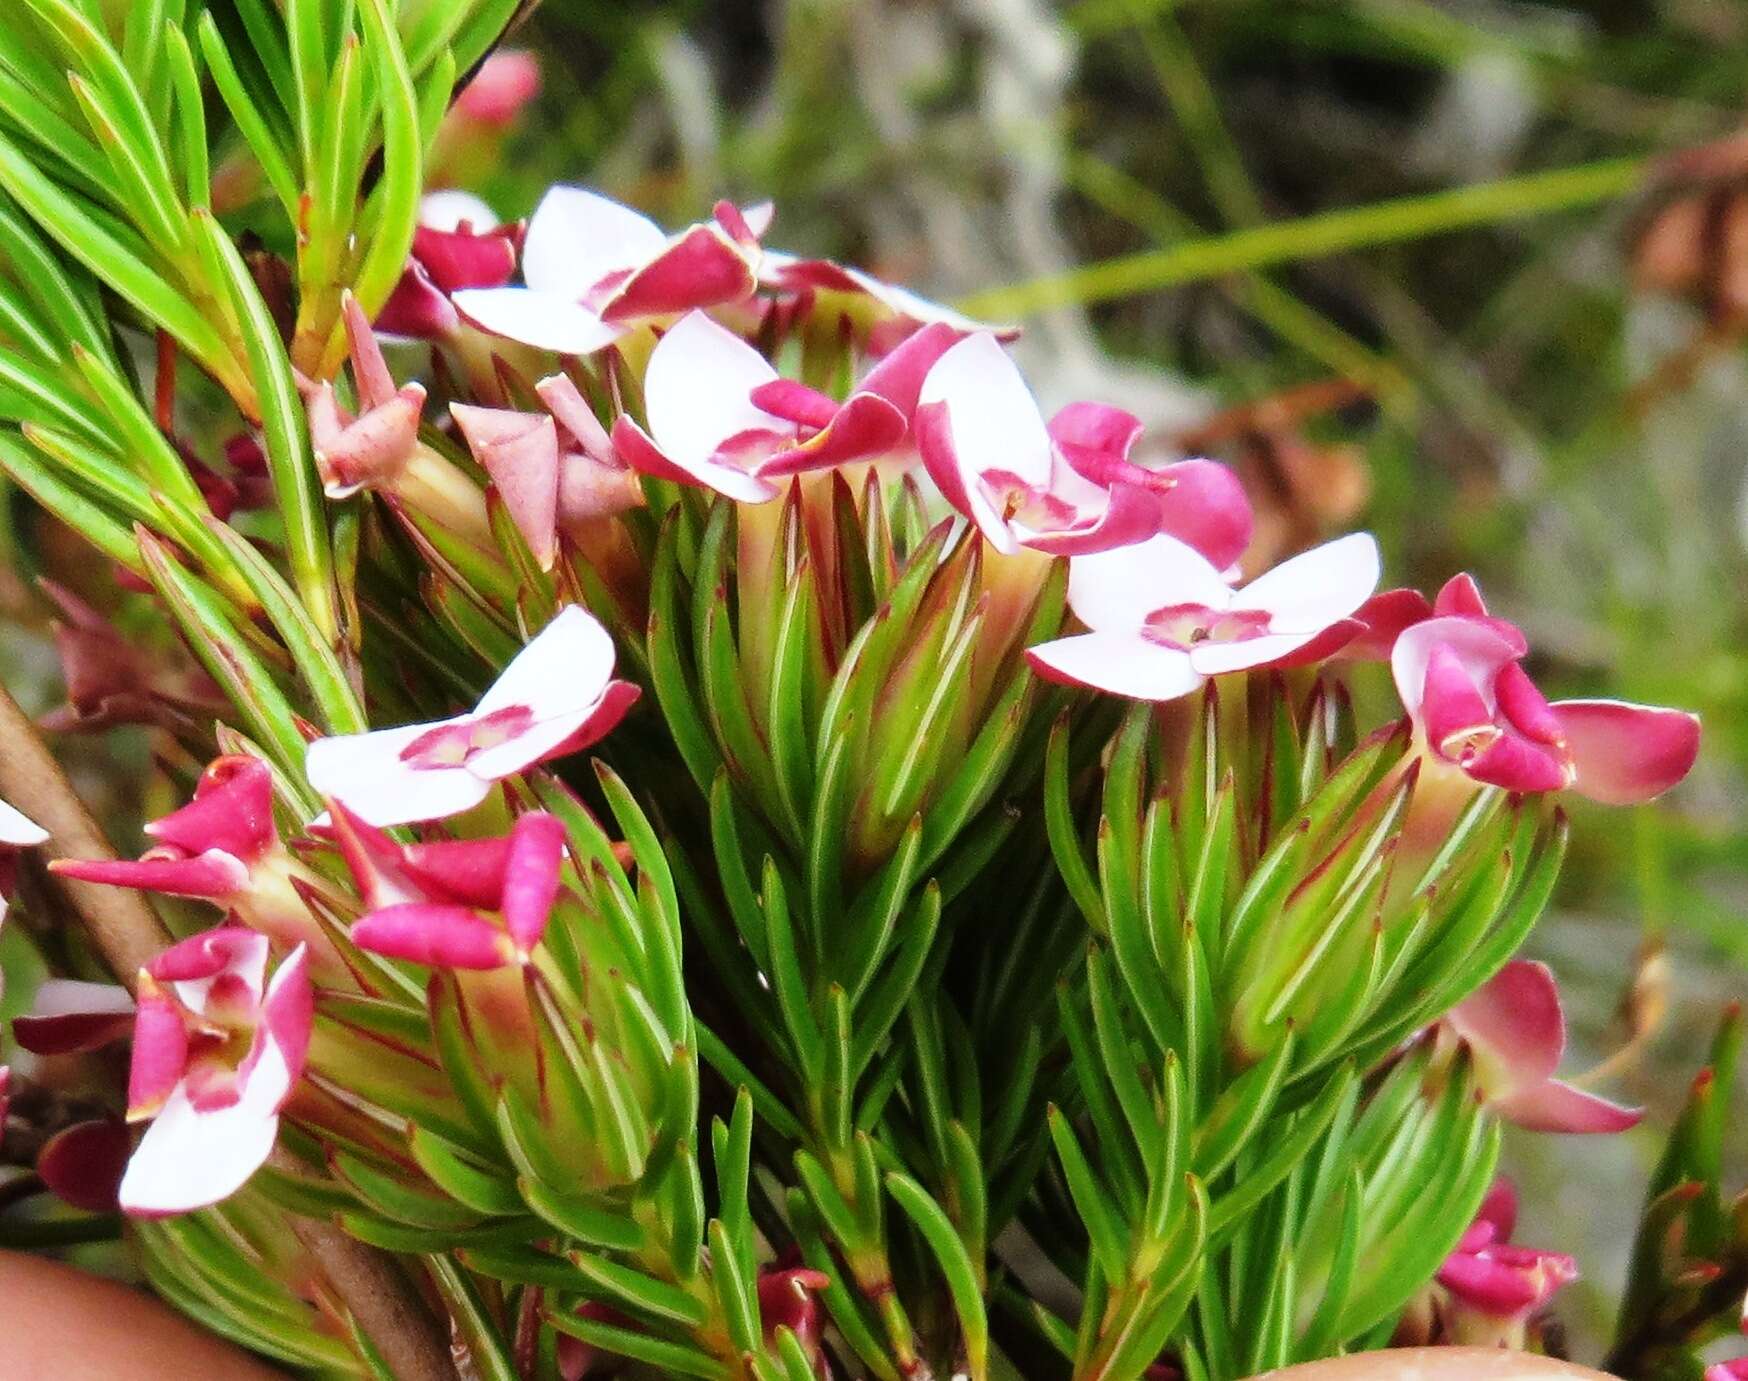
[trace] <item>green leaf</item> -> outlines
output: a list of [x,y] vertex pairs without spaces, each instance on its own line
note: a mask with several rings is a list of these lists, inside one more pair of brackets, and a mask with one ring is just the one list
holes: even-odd
[[202,13],[197,29],[198,42],[215,87],[288,218],[295,226],[299,221],[299,184],[286,149],[282,145],[268,118],[256,103],[235,65],[211,12]]
[[374,197],[377,212],[367,252],[352,289],[367,316],[374,317],[398,282],[412,244],[423,178],[422,147],[417,99],[407,61],[387,0],[361,0],[360,10],[366,43],[373,58],[382,110],[382,178]]
[[885,1176],[886,1188],[921,1233],[943,1275],[959,1321],[972,1381],[985,1381],[988,1375],[988,1326],[982,1299],[981,1272],[971,1259],[947,1215],[921,1185],[907,1175],[893,1171]]
[[703,1303],[683,1289],[644,1273],[587,1252],[572,1252],[568,1258],[579,1276],[589,1284],[574,1287],[590,1297],[609,1304],[628,1309],[656,1320],[677,1323],[690,1328],[699,1328],[709,1319],[709,1312]]
[[210,213],[198,209],[191,215],[215,281],[224,283],[243,327],[243,339],[260,408],[264,445],[276,500],[284,526],[295,584],[306,609],[325,642],[333,643],[338,634],[329,534],[314,469],[305,444],[302,415],[289,360],[280,341],[278,329],[238,251]]
[[608,1354],[642,1362],[658,1369],[659,1374],[695,1377],[708,1381],[731,1381],[733,1374],[728,1366],[690,1345],[669,1342],[638,1331],[578,1317],[548,1312],[545,1317],[553,1328],[590,1344]]
[[1127,1273],[1127,1243],[1123,1220],[1088,1162],[1072,1129],[1059,1109],[1052,1105],[1047,1112],[1049,1129],[1076,1209],[1088,1233],[1093,1253],[1106,1280],[1115,1283],[1123,1281]]

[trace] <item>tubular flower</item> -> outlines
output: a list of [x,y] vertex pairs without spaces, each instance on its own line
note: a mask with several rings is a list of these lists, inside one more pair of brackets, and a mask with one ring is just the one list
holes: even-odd
[[55,873],[84,881],[212,901],[224,909],[230,918],[287,946],[308,940],[323,967],[334,956],[315,928],[293,881],[305,875],[302,868],[283,845],[273,819],[271,772],[264,762],[247,754],[218,757],[204,770],[189,804],[144,826],[155,845],[137,860],[55,859],[48,865]]
[[1048,679],[1146,700],[1168,700],[1196,690],[1210,676],[1278,663],[1363,606],[1379,579],[1377,544],[1368,534],[1352,534],[1295,557],[1241,588],[1231,588],[1205,557],[1177,539],[1161,535],[1135,545],[1070,560],[1068,603],[1090,631],[1032,647],[1026,653],[1035,671]]
[[889,354],[841,404],[795,381],[782,379],[767,360],[739,337],[700,312],[690,313],[666,333],[651,354],[644,381],[648,431],[622,415],[615,422],[611,438],[622,458],[647,474],[713,489],[741,502],[763,503],[779,493],[774,477],[881,456],[903,443],[925,374],[957,337],[950,327],[929,327]]
[[[527,962],[543,934],[559,891],[566,836],[557,818],[542,811],[520,815],[509,837],[494,842],[489,854],[474,841],[447,847],[472,850],[471,857],[438,857],[436,869],[408,862],[403,848],[401,879],[423,873],[427,896],[379,905],[353,925],[350,937],[361,949],[430,966],[480,970]],[[502,924],[495,924],[480,912],[481,907],[497,910]],[[481,898],[486,883],[498,884],[486,900]],[[434,876],[448,879],[448,885],[434,882]]]
[[266,981],[268,938],[238,927],[220,927],[173,946],[140,972],[129,1095],[128,1121],[151,1121],[120,1182],[120,1204],[125,1211],[146,1217],[179,1213],[215,1203],[239,1188],[268,1157],[277,1135],[278,1116],[302,1070],[310,1038],[313,1002],[305,948],[298,946]]
[[1566,1048],[1565,1023],[1554,978],[1546,964],[1517,959],[1443,1017],[1437,1038],[1448,1045],[1460,1043],[1470,1050],[1482,1096],[1503,1118],[1531,1130],[1576,1133],[1612,1133],[1628,1129],[1639,1121],[1643,1112],[1598,1097],[1552,1077]]
[[1472,579],[1461,575],[1450,582],[1435,601],[1434,617],[1408,628],[1397,638],[1392,653],[1393,678],[1426,755],[1476,781],[1520,792],[1572,791],[1607,804],[1630,804],[1648,801],[1679,783],[1695,763],[1699,741],[1699,720],[1687,712],[1610,700],[1547,701],[1520,665],[1529,648],[1516,626],[1489,616]]
[[[757,285],[758,231],[732,203],[718,202],[711,221],[694,225],[672,238],[642,214],[595,193],[576,187],[556,186],[546,194],[529,222],[522,255],[523,286],[467,288],[452,295],[454,304],[465,319],[489,333],[562,354],[589,354],[611,344],[637,322],[740,301],[752,295]],[[767,219],[755,211],[753,222]]]
[[355,417],[340,404],[331,381],[325,380],[309,391],[307,402],[312,449],[325,494],[332,499],[344,499],[364,488],[387,484],[402,474],[414,456],[426,390],[415,381],[397,389],[372,330],[357,302],[348,295],[343,308],[350,343],[353,372],[362,411]]
[[1509,1242],[1517,1217],[1517,1196],[1510,1182],[1500,1178],[1489,1193],[1473,1223],[1435,1277],[1449,1297],[1441,1313],[1438,1341],[1452,1345],[1522,1347],[1531,1316],[1544,1307],[1561,1287],[1579,1278],[1575,1260],[1567,1254],[1517,1246]]
[[636,685],[612,678],[615,654],[611,636],[588,611],[574,604],[565,608],[513,659],[474,710],[444,720],[316,740],[308,749],[305,769],[311,785],[323,795],[338,799],[371,825],[382,826],[443,818],[471,808],[485,799],[494,783],[541,762],[586,748],[612,730],[639,696]]
[[643,504],[644,498],[637,474],[621,461],[606,431],[569,377],[556,374],[535,386],[551,412],[540,414],[454,403],[450,409],[474,456],[491,478],[510,516],[542,569],[550,569],[557,556],[559,535],[597,519],[611,517]]

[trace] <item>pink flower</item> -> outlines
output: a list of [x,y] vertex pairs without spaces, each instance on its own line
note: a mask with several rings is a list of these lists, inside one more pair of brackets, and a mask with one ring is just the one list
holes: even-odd
[[610,635],[586,609],[568,605],[510,663],[474,710],[444,720],[318,740],[310,745],[306,759],[307,779],[320,794],[339,800],[372,825],[382,826],[442,818],[471,808],[485,799],[494,783],[546,760],[584,749],[613,729],[639,696],[638,686],[612,678],[615,653]]
[[137,860],[55,859],[48,865],[55,873],[84,881],[210,901],[223,908],[229,917],[287,946],[307,940],[322,966],[335,960],[330,947],[315,928],[292,880],[302,871],[281,842],[273,817],[271,772],[264,762],[247,754],[218,757],[204,770],[189,804],[144,826],[155,845]]
[[655,476],[710,488],[742,502],[762,503],[778,495],[774,477],[881,456],[902,443],[926,372],[956,338],[950,327],[932,327],[916,334],[883,360],[841,404],[796,382],[783,379],[753,347],[700,312],[690,313],[665,334],[652,352],[644,379],[647,431],[623,415],[616,420],[611,438],[620,455],[636,469]]
[[1292,558],[1242,588],[1233,589],[1205,557],[1174,537],[1159,535],[1141,543],[1070,560],[1068,604],[1090,631],[1029,648],[1027,655],[1035,671],[1049,679],[1146,700],[1168,700],[1196,690],[1209,676],[1270,665],[1301,649],[1334,623],[1355,613],[1371,593],[1380,574],[1377,546],[1368,534],[1352,534]]
[[1615,1104],[1554,1078],[1566,1045],[1565,1023],[1553,975],[1545,964],[1517,959],[1443,1017],[1441,1038],[1453,1038],[1469,1048],[1483,1098],[1505,1119],[1532,1130],[1577,1133],[1609,1133],[1627,1130],[1639,1121],[1643,1112]]
[[765,250],[760,267],[761,282],[780,291],[812,295],[823,293],[839,294],[858,300],[877,320],[876,335],[885,337],[885,343],[894,343],[919,328],[937,324],[946,326],[961,334],[989,330],[1006,340],[1019,334],[1016,326],[990,326],[859,269],[818,258],[807,258]]
[[543,571],[551,568],[557,556],[561,531],[643,505],[644,497],[637,473],[621,461],[607,433],[572,381],[562,373],[543,380],[535,386],[551,412],[542,414],[451,403],[451,411],[474,456],[490,476],[507,511]]
[[460,115],[483,124],[501,128],[513,123],[524,107],[539,94],[541,83],[539,63],[533,52],[517,49],[499,49],[490,55],[456,97],[453,110]]
[[1748,1381],[1748,1357],[1719,1362],[1707,1368],[1702,1381]]
[[[429,966],[480,970],[526,962],[541,938],[558,895],[566,843],[564,829],[556,817],[541,811],[520,815],[508,838],[419,847],[452,851],[421,864],[407,860],[412,847],[400,846],[398,884],[412,883],[426,895],[378,904],[352,927],[351,938],[361,949]],[[372,866],[370,889],[381,901],[383,870]],[[366,845],[381,855],[384,839],[379,835]],[[482,908],[499,912],[499,924],[482,914]]]
[[416,448],[426,390],[415,381],[397,389],[370,324],[349,292],[344,299],[343,313],[351,349],[352,370],[361,411],[356,417],[340,403],[331,381],[325,380],[307,391],[308,421],[315,463],[327,497],[341,500],[365,488],[386,484],[404,472]]
[[269,1156],[277,1134],[278,1116],[302,1070],[310,1039],[313,1003],[306,951],[301,945],[281,963],[267,984],[268,939],[239,927],[220,927],[173,946],[140,972],[129,1095],[129,1121],[151,1120],[120,1182],[120,1204],[126,1212],[150,1217],[178,1213],[214,1204],[239,1188]]
[[928,472],[949,502],[974,523],[996,550],[1011,554],[1024,546],[1055,555],[1086,555],[1140,542],[1162,531],[1177,536],[1223,568],[1236,560],[1250,540],[1250,508],[1234,475],[1214,462],[1192,461],[1155,473],[1126,459],[1141,429],[1137,419],[1117,409],[1082,402],[1064,409],[1047,425],[1017,368],[993,335],[982,331],[957,343],[937,360],[921,387],[915,422],[919,449]]
[[557,186],[549,190],[530,220],[522,253],[523,287],[470,288],[453,294],[454,304],[464,317],[488,333],[564,354],[587,354],[606,347],[637,322],[740,301],[751,296],[757,286],[758,238],[745,215],[727,202],[719,203],[710,222],[696,224],[672,238],[637,211],[579,187]]
[[1432,618],[1402,631],[1392,650],[1393,677],[1426,754],[1479,782],[1523,793],[1569,789],[1607,804],[1631,804],[1650,800],[1683,780],[1697,757],[1700,726],[1696,716],[1680,711],[1610,700],[1547,701],[1520,665],[1528,644],[1516,626],[1489,616],[1472,579],[1459,575],[1440,592]]
[[1494,1184],[1471,1227],[1437,1273],[1438,1282],[1447,1291],[1451,1302],[1442,1319],[1441,1342],[1454,1345],[1510,1347],[1523,1345],[1526,1322],[1564,1285],[1579,1278],[1576,1263],[1570,1255],[1512,1245],[1509,1240],[1516,1224],[1517,1196],[1510,1182],[1502,1178]]
[[821,1313],[816,1293],[829,1287],[831,1280],[825,1273],[798,1266],[766,1267],[759,1272],[756,1289],[762,1330],[766,1339],[774,1344],[777,1328],[787,1327],[801,1345],[818,1375],[828,1376],[821,1340]]

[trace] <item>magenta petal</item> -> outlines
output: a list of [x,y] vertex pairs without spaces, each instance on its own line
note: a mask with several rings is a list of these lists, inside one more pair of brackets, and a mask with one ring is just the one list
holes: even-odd
[[1488,1191],[1477,1214],[1476,1224],[1490,1226],[1495,1240],[1508,1241],[1514,1233],[1519,1211],[1518,1195],[1514,1183],[1503,1175],[1498,1177]]
[[1073,557],[1093,554],[1139,543],[1154,535],[1158,531],[1159,498],[1148,490],[1119,481],[1111,486],[1105,508],[1093,523],[1036,534],[1024,539],[1024,546],[1047,554]]
[[187,1030],[181,1008],[147,976],[143,974],[136,996],[137,1005],[128,1092],[128,1113],[130,1121],[152,1116],[161,1108],[183,1076],[187,1061],[188,1045]]
[[608,683],[596,704],[582,724],[563,741],[542,755],[541,761],[547,761],[587,749],[613,730],[640,698],[641,690],[636,684],[614,679]]
[[502,895],[511,842],[508,837],[490,837],[476,840],[436,841],[406,846],[401,857],[406,871],[423,884],[429,900],[446,900],[484,909],[496,908]]
[[947,502],[961,514],[969,514],[971,510],[969,497],[963,482],[954,441],[948,405],[944,400],[921,405],[916,409],[912,419],[914,438],[926,471]]
[[1702,1381],[1748,1381],[1748,1357],[1744,1357],[1717,1363],[1707,1368]]
[[1350,659],[1372,661],[1388,661],[1396,639],[1403,630],[1432,616],[1432,606],[1419,591],[1407,588],[1379,592],[1354,612],[1354,618],[1364,625],[1365,631],[1344,648],[1344,655]]
[[746,251],[732,242],[717,224],[692,226],[654,258],[619,282],[608,299],[595,305],[603,321],[618,324],[740,301],[753,294],[758,281]]
[[1624,1131],[1636,1125],[1643,1118],[1643,1110],[1624,1106],[1589,1093],[1559,1080],[1550,1079],[1499,1100],[1496,1105],[1500,1115],[1518,1126],[1535,1131],[1580,1134],[1604,1134]]
[[351,927],[352,942],[367,951],[432,967],[478,970],[497,969],[515,958],[508,935],[469,908],[452,904],[411,902],[395,905],[368,914]]
[[225,925],[190,937],[164,951],[146,967],[145,972],[159,983],[193,981],[212,978],[231,970],[241,971],[264,964],[268,941],[265,937],[240,925]]
[[829,396],[796,380],[778,378],[752,389],[751,400],[755,407],[782,419],[817,429],[828,427],[839,411],[839,404]]
[[155,840],[175,845],[191,855],[218,848],[244,862],[251,862],[273,847],[277,840],[272,811],[271,771],[263,761],[248,755],[227,755],[214,760],[203,772],[190,803],[145,826],[145,832]]
[[1340,654],[1345,654],[1350,646],[1365,635],[1366,627],[1357,616],[1342,619],[1329,625],[1301,647],[1269,663],[1272,668],[1287,669],[1316,665]]
[[422,265],[415,260],[410,260],[387,301],[377,314],[375,328],[381,333],[423,340],[440,339],[453,333],[460,324],[459,315],[447,294],[438,288]]
[[516,255],[513,237],[507,230],[478,234],[467,231],[449,231],[421,225],[414,232],[413,255],[425,269],[434,285],[444,293],[470,288],[497,287],[508,283],[515,269]]
[[614,420],[611,439],[616,452],[631,468],[642,473],[688,485],[712,488],[741,502],[761,503],[777,497],[778,487],[768,481],[724,463],[706,462],[695,471],[679,465],[660,449],[644,430],[623,414]]
[[1194,548],[1219,570],[1237,564],[1251,543],[1255,516],[1241,484],[1232,469],[1212,460],[1194,459],[1172,464],[1155,473],[1172,483],[1161,499],[1160,530]]
[[1538,1302],[1541,1292],[1536,1281],[1530,1274],[1484,1257],[1458,1252],[1448,1258],[1437,1273],[1437,1280],[1467,1305],[1489,1315],[1508,1317],[1530,1309]]
[[288,1085],[295,1085],[303,1070],[310,1042],[313,1023],[314,994],[309,974],[309,960],[307,947],[300,943],[275,971],[264,998],[261,1013],[261,1028],[277,1047],[285,1065]]
[[1489,1099],[1505,1098],[1543,1083],[1555,1073],[1565,1046],[1565,1026],[1553,974],[1544,963],[1516,959],[1448,1013],[1445,1020],[1472,1051],[1482,1089]]
[[543,811],[520,816],[513,829],[500,909],[506,927],[520,954],[527,955],[543,935],[558,891],[566,841],[565,830],[557,818]]
[[1565,759],[1556,751],[1508,732],[1502,734],[1487,747],[1464,760],[1461,767],[1475,781],[1525,794],[1558,791],[1571,784]]
[[898,409],[908,422],[915,411],[924,378],[942,354],[965,337],[965,331],[945,322],[934,322],[915,331],[885,355],[856,388],[856,392],[876,395],[885,399]]
[[1650,800],[1683,780],[1695,762],[1699,748],[1700,722],[1696,716],[1682,711],[1606,700],[1559,701],[1551,707],[1560,724],[1575,773],[1574,788],[1585,796],[1609,804],[1633,804]]
[[569,376],[557,374],[541,380],[535,386],[536,392],[552,414],[557,423],[569,433],[586,456],[604,465],[619,465],[618,458],[613,448],[609,434]]
[[1518,662],[1502,667],[1495,681],[1495,690],[1501,715],[1514,729],[1535,741],[1557,747],[1562,746],[1563,734],[1559,721],[1545,698]]
[[1488,613],[1477,583],[1472,576],[1466,573],[1461,573],[1450,578],[1437,594],[1433,606],[1435,615],[1442,617],[1455,615],[1486,618]]
[[56,859],[49,864],[51,872],[82,881],[204,899],[226,899],[245,888],[249,880],[248,870],[233,856],[216,850],[190,858],[147,858],[136,861]]
[[1434,750],[1453,761],[1462,761],[1466,749],[1465,740],[1479,734],[1495,735],[1501,732],[1494,723],[1489,705],[1472,679],[1469,668],[1455,650],[1445,643],[1435,644],[1429,653],[1419,709],[1428,742]]
[[[1109,405],[1084,401],[1069,404],[1057,411],[1050,420],[1047,428],[1053,440],[1064,447],[1077,447],[1124,461],[1143,430],[1143,423],[1133,414]],[[1097,481],[1100,476],[1088,475]]]
[[868,393],[857,393],[847,400],[826,428],[800,444],[781,450],[757,466],[754,472],[761,478],[832,467],[852,461],[877,457],[894,449],[903,440],[907,423],[902,413],[888,400]]
[[115,1117],[89,1120],[72,1125],[52,1136],[39,1152],[34,1169],[49,1189],[70,1206],[90,1213],[113,1213],[118,1209],[117,1193],[132,1148],[126,1125]]

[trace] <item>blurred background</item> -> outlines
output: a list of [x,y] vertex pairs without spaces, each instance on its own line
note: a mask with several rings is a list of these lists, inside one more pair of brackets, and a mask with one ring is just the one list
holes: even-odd
[[[1656,1141],[1700,1060],[1720,1003],[1748,991],[1748,820],[1743,811],[1748,748],[1748,560],[1748,134],[1748,6],[1731,0],[1604,0],[1591,4],[1456,0],[789,0],[546,0],[513,41],[534,54],[516,99],[453,124],[442,144],[442,180],[480,192],[507,219],[527,214],[551,181],[587,182],[674,225],[697,218],[717,196],[777,203],[771,246],[850,259],[989,318],[1023,322],[1022,362],[1046,406],[1091,396],[1142,415],[1155,455],[1212,454],[1241,468],[1260,511],[1256,566],[1352,525],[1377,532],[1396,582],[1430,587],[1466,568],[1536,647],[1531,670],[1548,694],[1607,694],[1698,709],[1708,726],[1700,767],[1676,796],[1634,812],[1582,808],[1556,909],[1533,941],[1568,993],[1572,1073],[1604,1063],[1599,1090],[1651,1106],[1646,1128],[1621,1139],[1512,1137],[1506,1159],[1526,1192],[1522,1240],[1578,1254],[1587,1281],[1561,1298],[1579,1352],[1595,1354]],[[0,597],[12,614],[6,656],[44,711],[66,698],[36,572],[56,566],[54,533],[13,524]],[[85,784],[136,820],[152,815],[102,763],[148,761],[140,730],[83,738]],[[1396,711],[1381,672],[1359,688],[1381,717]]]

